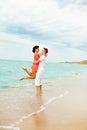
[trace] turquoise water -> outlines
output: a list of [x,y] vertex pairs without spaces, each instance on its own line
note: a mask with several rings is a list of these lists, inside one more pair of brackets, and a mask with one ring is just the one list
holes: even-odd
[[[31,67],[32,62],[26,61],[18,61],[4,60],[0,60],[0,87],[6,88],[7,87],[13,87],[20,86],[28,84],[34,83],[34,80],[29,80],[21,81],[18,79],[22,76],[26,76],[27,74],[20,68],[23,66],[25,66],[30,69]],[[48,63],[47,61],[46,66],[46,67],[44,75],[44,80],[47,79],[52,79],[50,80],[61,77],[69,76],[73,75],[77,73],[86,73],[87,71],[87,66],[85,65],[72,64],[60,63]]]

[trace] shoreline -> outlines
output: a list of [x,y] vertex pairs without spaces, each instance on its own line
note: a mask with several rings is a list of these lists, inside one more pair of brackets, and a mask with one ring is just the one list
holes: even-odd
[[87,128],[87,105],[86,101],[87,97],[86,91],[87,93],[87,78],[86,80],[87,75],[82,74],[78,75],[74,75],[70,77],[60,78],[55,79],[55,80],[44,81],[43,90],[43,92],[42,96],[36,97],[34,94],[35,89],[33,85],[30,86],[14,88],[0,89],[0,104],[2,104],[0,108],[0,127],[1,125],[0,130],[7,130],[5,129],[12,130],[49,130],[47,129],[54,130],[81,130],[86,130]]

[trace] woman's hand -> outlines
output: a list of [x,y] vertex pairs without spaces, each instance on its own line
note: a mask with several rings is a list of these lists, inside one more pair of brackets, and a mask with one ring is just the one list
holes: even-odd
[[41,61],[38,60],[37,61],[33,61],[33,64],[37,64]]

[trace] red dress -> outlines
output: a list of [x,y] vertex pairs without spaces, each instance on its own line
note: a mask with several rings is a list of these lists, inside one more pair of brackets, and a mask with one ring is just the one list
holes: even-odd
[[[31,67],[33,71],[37,71],[38,69],[39,63],[35,64],[32,64],[32,67]],[[39,60],[40,56],[38,55],[34,57],[34,61],[35,61]]]

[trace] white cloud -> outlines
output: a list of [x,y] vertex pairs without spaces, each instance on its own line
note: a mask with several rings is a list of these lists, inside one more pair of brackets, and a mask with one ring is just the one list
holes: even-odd
[[[59,0],[31,0],[33,1],[27,0],[1,0],[0,3],[0,31],[1,29],[0,36],[0,42],[1,48],[3,45],[3,51],[8,45],[10,49],[15,48],[14,52],[15,54],[17,49],[21,48],[20,53],[21,51],[19,58],[27,59],[29,58],[28,49],[28,45],[30,49],[35,43],[39,43],[40,45],[49,47],[50,49],[51,54],[48,55],[51,55],[53,50],[54,49],[55,51],[55,47],[57,47],[56,52],[56,57],[61,60],[61,59],[65,60],[65,59],[69,58],[69,53],[70,53],[69,49],[75,49],[76,46],[76,50],[72,51],[75,55],[72,55],[72,58],[79,59],[79,57],[83,58],[86,54],[86,52],[83,53],[83,51],[79,50],[79,47],[87,48],[87,35],[86,37],[87,31],[87,16],[86,18],[87,12],[87,5],[84,6],[85,0],[84,1],[80,0],[71,0],[67,2],[66,0],[61,1]],[[9,56],[11,52],[11,51],[4,57],[11,57],[13,56]],[[22,32],[24,28],[25,34],[21,34],[21,30]],[[27,50],[23,52],[26,53],[25,56],[22,54],[23,50]],[[79,55],[78,57],[75,52],[77,51]],[[63,7],[60,6],[60,3],[62,3]],[[64,48],[66,52],[65,54],[64,52]],[[51,59],[51,56],[49,56],[49,59]],[[4,51],[2,54],[5,55]],[[54,48],[53,48],[53,44],[54,46]]]
[[43,47],[47,47],[44,43],[40,43],[40,42],[33,39],[28,38],[24,37],[11,34],[10,35],[5,33],[0,33],[0,57],[1,59],[5,58],[8,59],[6,58],[21,60],[30,60],[30,62],[33,58],[33,55],[32,50],[33,46],[38,45],[40,46],[40,51]]

